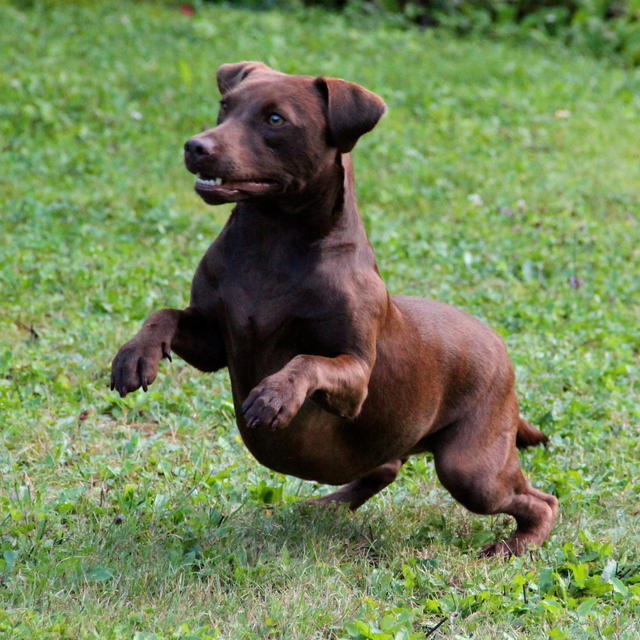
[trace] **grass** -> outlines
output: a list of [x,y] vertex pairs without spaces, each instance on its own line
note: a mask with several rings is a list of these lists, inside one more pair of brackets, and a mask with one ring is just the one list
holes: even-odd
[[[311,639],[637,638],[640,628],[639,421],[640,201],[640,75],[560,49],[434,36],[376,21],[311,11],[252,13],[209,5],[191,17],[157,4],[124,2],[80,7],[38,2],[27,8],[16,2],[0,7],[0,191],[2,198],[0,253],[0,638],[15,640]],[[109,360],[152,309],[186,304],[193,269],[230,209],[205,207],[194,193],[179,153],[184,140],[214,119],[217,99],[213,78],[218,63],[258,58],[283,71],[335,75],[359,82],[386,98],[390,113],[355,149],[360,205],[390,291],[444,299],[482,318],[505,337],[516,366],[523,413],[551,436],[551,447],[521,454],[523,466],[536,485],[559,496],[561,517],[545,547],[529,556],[505,562],[478,558],[478,547],[512,528],[507,518],[474,516],[456,504],[438,484],[428,457],[413,458],[394,485],[354,514],[313,511],[303,501],[327,488],[272,473],[251,458],[237,437],[226,373],[202,375],[178,360],[166,366],[149,392],[121,399],[107,389]]]

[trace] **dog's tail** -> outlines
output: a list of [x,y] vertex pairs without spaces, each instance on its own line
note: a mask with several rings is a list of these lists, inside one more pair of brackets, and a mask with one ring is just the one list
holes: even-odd
[[524,448],[541,444],[547,444],[549,438],[545,434],[520,417],[518,423],[516,439],[516,446],[519,448]]

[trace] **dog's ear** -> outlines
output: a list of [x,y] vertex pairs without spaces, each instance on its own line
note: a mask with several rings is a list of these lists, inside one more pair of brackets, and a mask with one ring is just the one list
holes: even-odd
[[318,77],[315,82],[318,89],[323,96],[327,104],[327,115],[330,143],[344,153],[351,151],[360,136],[372,130],[386,110],[386,106],[383,100],[376,94],[354,83],[335,78]]
[[272,71],[272,69],[263,63],[255,61],[246,61],[243,62],[224,64],[219,67],[217,73],[217,82],[220,93],[224,94],[228,91],[236,86],[251,74],[257,71]]

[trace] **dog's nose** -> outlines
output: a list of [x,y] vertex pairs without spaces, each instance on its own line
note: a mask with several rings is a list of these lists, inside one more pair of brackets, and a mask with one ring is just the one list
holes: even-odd
[[193,159],[199,159],[214,154],[216,149],[215,143],[210,138],[204,138],[194,137],[187,141],[184,146],[185,153]]

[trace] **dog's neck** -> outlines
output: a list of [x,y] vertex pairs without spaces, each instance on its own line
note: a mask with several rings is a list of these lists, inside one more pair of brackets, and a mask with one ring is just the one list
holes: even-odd
[[296,195],[288,193],[286,198],[257,202],[253,201],[240,203],[236,208],[237,214],[252,216],[254,222],[260,217],[271,232],[282,233],[294,232],[297,237],[309,243],[339,242],[342,237],[366,239],[362,222],[358,210],[355,196],[353,168],[350,154],[338,154],[335,163],[329,166]]

